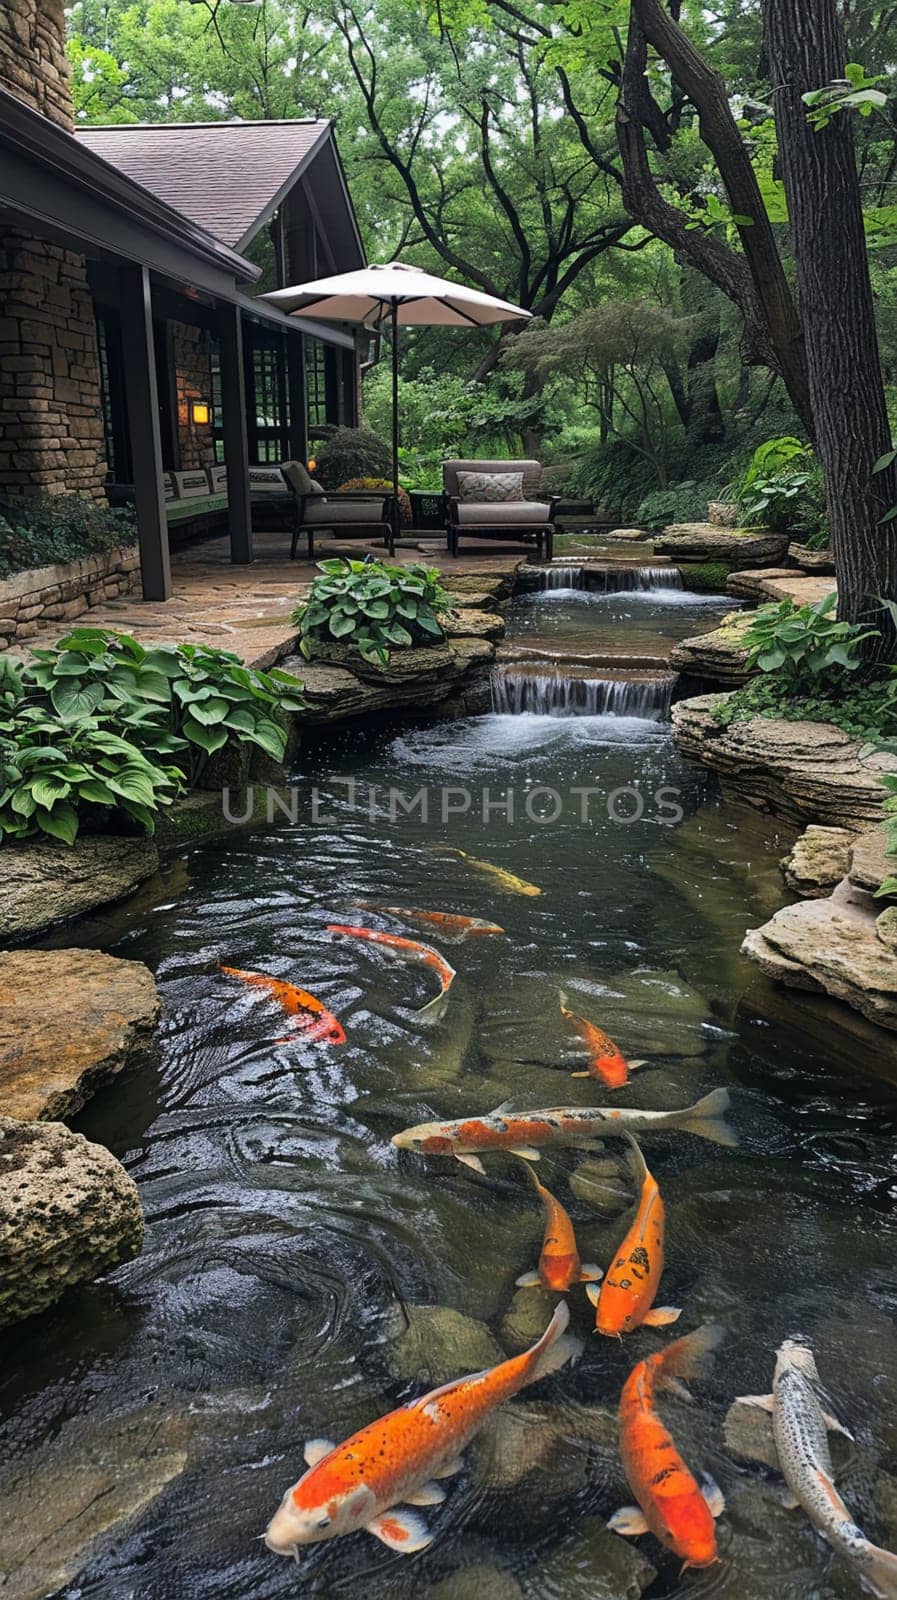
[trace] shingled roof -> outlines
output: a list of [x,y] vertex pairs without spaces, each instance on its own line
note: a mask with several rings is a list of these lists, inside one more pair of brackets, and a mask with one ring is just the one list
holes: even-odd
[[329,118],[273,121],[136,124],[76,128],[78,141],[218,239],[237,250],[245,248],[318,153],[333,140]]

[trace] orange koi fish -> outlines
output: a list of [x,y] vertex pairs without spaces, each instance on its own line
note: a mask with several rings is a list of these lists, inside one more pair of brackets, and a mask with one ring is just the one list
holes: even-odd
[[719,1087],[691,1106],[671,1111],[655,1111],[632,1108],[570,1107],[516,1111],[507,1103],[486,1114],[443,1122],[436,1121],[407,1128],[392,1136],[391,1142],[399,1149],[452,1157],[479,1172],[485,1171],[479,1155],[502,1150],[532,1160],[540,1159],[540,1147],[551,1146],[596,1150],[596,1138],[620,1136],[625,1132],[663,1132],[674,1129],[686,1131],[725,1146],[736,1146],[739,1139],[723,1118],[729,1104],[728,1090]]
[[324,1440],[310,1441],[303,1452],[309,1470],[287,1491],[264,1536],[269,1551],[299,1560],[299,1548],[364,1529],[395,1551],[412,1554],[426,1547],[433,1538],[422,1519],[400,1506],[438,1505],[446,1496],[438,1481],[461,1470],[461,1453],[492,1411],[523,1388],[554,1372],[581,1350],[581,1345],[566,1334],[570,1311],[562,1300],[541,1338],[529,1350],[492,1368],[448,1382],[361,1429],[339,1446]]
[[572,1222],[564,1207],[538,1179],[530,1166],[528,1171],[543,1204],[545,1219],[543,1243],[537,1270],[523,1274],[515,1281],[518,1287],[543,1287],[551,1291],[564,1293],[578,1282],[593,1283],[602,1277],[602,1269],[592,1264],[583,1265],[580,1260]]
[[498,925],[481,918],[441,912],[400,907],[367,901],[355,901],[356,908],[385,914],[407,922],[414,922],[433,927],[440,935],[444,942],[461,943],[470,938],[504,934],[505,930]]
[[444,1012],[448,994],[456,974],[455,969],[431,946],[400,936],[360,926],[332,924],[326,930],[334,935],[365,940],[381,947],[388,955],[429,969],[439,978],[441,992],[431,1001],[417,1011],[418,1018],[437,1021]]
[[626,1134],[636,1154],[641,1185],[637,1214],[616,1253],[613,1266],[604,1278],[600,1290],[593,1286],[585,1291],[596,1308],[595,1333],[619,1337],[643,1325],[661,1327],[676,1322],[682,1311],[674,1307],[652,1308],[664,1267],[664,1205],[656,1182],[648,1169],[637,1140]]
[[573,1077],[592,1077],[610,1089],[622,1087],[628,1082],[629,1072],[644,1064],[641,1060],[628,1063],[612,1039],[596,1025],[567,1009],[565,993],[560,991],[560,1008],[563,1016],[581,1038],[589,1053],[588,1071],[573,1073]]
[[678,1452],[655,1407],[657,1391],[665,1388],[688,1395],[680,1380],[695,1377],[723,1337],[723,1329],[707,1325],[637,1364],[624,1384],[619,1405],[619,1435],[623,1470],[639,1505],[621,1508],[606,1524],[615,1532],[634,1538],[649,1531],[683,1560],[683,1567],[705,1568],[719,1561],[714,1520],[726,1508],[722,1492],[707,1474],[701,1488]]
[[250,972],[219,964],[219,971],[248,985],[265,989],[290,1017],[295,1018],[298,1026],[310,1042],[325,1042],[336,1045],[346,1043],[346,1033],[338,1020],[317,997],[294,985],[265,974]]

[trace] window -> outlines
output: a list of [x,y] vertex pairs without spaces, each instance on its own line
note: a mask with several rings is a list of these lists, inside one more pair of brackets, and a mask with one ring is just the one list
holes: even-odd
[[306,382],[308,426],[313,428],[326,424],[333,419],[328,416],[328,378],[325,346],[319,339],[308,338],[306,342]]

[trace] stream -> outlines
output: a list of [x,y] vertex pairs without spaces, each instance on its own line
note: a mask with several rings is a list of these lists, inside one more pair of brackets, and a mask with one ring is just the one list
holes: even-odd
[[[0,1454],[17,1486],[0,1515],[32,1517],[39,1545],[42,1506],[74,1503],[102,1468],[135,1515],[46,1589],[60,1600],[413,1600],[612,1600],[680,1594],[748,1600],[856,1600],[860,1590],[799,1513],[787,1513],[767,1490],[773,1475],[736,1459],[723,1442],[723,1420],[735,1395],[769,1391],[776,1345],[798,1332],[810,1339],[834,1409],[859,1440],[843,1489],[864,1532],[894,1547],[897,1525],[897,1248],[894,1092],[738,1002],[756,976],[738,953],[742,935],[783,903],[780,861],[794,830],[721,800],[714,778],[676,756],[664,706],[590,704],[575,695],[570,716],[514,704],[477,718],[347,732],[303,749],[293,822],[240,833],[188,852],[168,869],[166,891],[105,918],[97,942],[154,970],[164,1015],[155,1045],[77,1119],[78,1130],[109,1145],[138,1183],[148,1223],[144,1254],[7,1337],[0,1381]],[[538,1261],[543,1219],[520,1161],[493,1155],[485,1175],[393,1148],[390,1135],[411,1123],[490,1110],[509,1098],[534,1106],[594,1104],[601,1088],[569,1076],[579,1065],[558,994],[646,1064],[614,1098],[620,1106],[681,1107],[726,1084],[740,1146],[729,1150],[681,1132],[645,1138],[645,1153],[667,1205],[667,1263],[658,1303],[683,1306],[682,1332],[714,1319],[726,1325],[726,1345],[691,1407],[674,1398],[665,1414],[685,1460],[712,1473],[728,1500],[719,1528],[721,1566],[687,1573],[651,1537],[623,1542],[600,1526],[630,1496],[619,1466],[613,1413],[628,1370],[670,1335],[644,1328],[622,1343],[592,1336],[594,1314],[581,1288],[570,1293],[573,1329],[586,1341],[582,1360],[522,1394],[472,1449],[442,1504],[422,1513],[437,1537],[422,1555],[403,1559],[363,1533],[306,1550],[300,1568],[267,1552],[259,1538],[286,1488],[302,1474],[305,1439],[339,1439],[438,1381],[520,1349],[544,1328],[554,1297],[514,1285]],[[731,605],[657,588],[604,595],[559,589],[514,601],[509,636],[594,641],[605,628],[641,642],[697,633]],[[425,1028],[414,1014],[435,992],[429,974],[327,933],[328,922],[358,922],[425,939],[420,929],[355,905],[359,900],[487,917],[505,934],[443,948],[458,972],[443,1023]],[[538,1172],[574,1217],[582,1258],[606,1265],[630,1218],[633,1188],[618,1144],[601,1155],[546,1153]],[[264,998],[220,974],[218,963],[278,975],[318,995],[346,1028],[346,1045],[275,1042],[289,1030]],[[541,886],[538,898],[503,892],[471,855]],[[47,1571],[65,1554],[65,1515]]]

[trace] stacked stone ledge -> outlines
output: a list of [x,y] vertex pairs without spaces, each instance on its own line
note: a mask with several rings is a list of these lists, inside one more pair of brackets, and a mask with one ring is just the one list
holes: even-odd
[[49,624],[58,624],[62,632],[92,607],[134,592],[140,585],[139,551],[135,545],[115,547],[99,556],[22,573],[0,583],[0,650],[25,643]]

